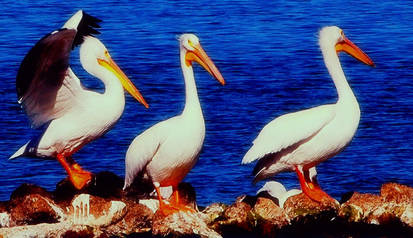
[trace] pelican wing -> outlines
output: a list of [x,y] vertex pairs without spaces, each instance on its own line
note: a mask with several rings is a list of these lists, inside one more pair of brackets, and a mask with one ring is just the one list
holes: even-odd
[[[60,116],[77,104],[72,101],[76,91],[82,90],[82,88],[77,78],[69,68],[69,61],[71,50],[76,46],[82,43],[84,36],[99,33],[92,27],[98,27],[97,23],[99,20],[79,11],[65,24],[64,28],[47,35],[37,42],[35,46],[30,50],[21,63],[16,80],[17,93],[19,100],[31,120],[34,127],[40,126],[47,122]],[[72,20],[77,18],[77,21]]]
[[125,163],[125,178],[124,189],[130,186],[133,182],[136,177],[143,171],[146,166],[152,159],[156,154],[162,142],[163,135],[161,131],[162,124],[165,124],[166,120],[153,126],[135,138],[129,147],[126,154]]
[[318,133],[324,126],[334,118],[335,114],[333,109],[334,105],[323,105],[317,107],[280,116],[269,123],[263,128],[257,137],[253,142],[253,146],[249,150],[244,157],[242,161],[243,164],[249,163],[262,158],[270,154],[274,154],[303,141],[304,141]]

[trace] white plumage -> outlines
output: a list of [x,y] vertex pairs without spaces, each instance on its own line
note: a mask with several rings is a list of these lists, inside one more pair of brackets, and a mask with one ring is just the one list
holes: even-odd
[[224,80],[215,66],[203,50],[197,37],[191,34],[185,34],[180,37],[180,54],[181,66],[185,81],[186,103],[182,114],[156,124],[135,138],[127,150],[125,161],[125,182],[124,189],[130,186],[135,179],[148,179],[155,184],[163,187],[171,185],[176,193],[177,186],[196,163],[203,144],[205,133],[205,127],[204,120],[196,88],[192,66],[192,62],[195,61],[199,63],[219,81],[224,85]]
[[368,65],[374,65],[371,59],[345,37],[341,29],[337,27],[325,27],[320,32],[320,45],[326,66],[335,84],[338,94],[338,103],[320,106],[280,116],[269,123],[263,128],[242,160],[244,164],[259,160],[254,170],[255,177],[254,182],[273,176],[284,171],[293,171],[298,168],[304,175],[309,184],[311,179],[308,175],[308,170],[323,161],[337,154],[348,145],[355,133],[360,119],[360,111],[358,103],[345,77],[340,64],[337,53],[343,50]]
[[[67,21],[62,29],[44,37],[36,44],[23,60],[17,79],[17,84],[19,99],[35,127],[44,126],[42,135],[31,140],[18,150],[10,159],[26,155],[47,158],[51,157],[59,160],[67,171],[76,188],[84,187],[84,181],[77,184],[72,175],[81,172],[88,180],[90,176],[71,160],[65,160],[87,143],[101,136],[115,124],[123,112],[125,102],[123,86],[138,100],[146,106],[144,99],[126,76],[111,58],[106,48],[97,38],[89,35],[93,33],[98,34],[92,27],[97,27],[98,20],[80,11]],[[105,86],[104,94],[85,89],[69,66],[69,60],[70,52],[77,44],[81,44],[80,53],[81,64],[87,72],[101,80]],[[27,73],[30,69],[35,73]]]

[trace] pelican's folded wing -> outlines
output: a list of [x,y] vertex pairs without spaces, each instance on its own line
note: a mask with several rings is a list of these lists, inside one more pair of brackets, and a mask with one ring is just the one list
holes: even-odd
[[335,105],[324,105],[280,116],[269,123],[263,128],[253,143],[253,145],[245,155],[242,161],[243,164],[249,163],[261,158],[269,154],[273,154],[310,138],[316,134],[329,122],[334,118],[335,114],[333,109]]

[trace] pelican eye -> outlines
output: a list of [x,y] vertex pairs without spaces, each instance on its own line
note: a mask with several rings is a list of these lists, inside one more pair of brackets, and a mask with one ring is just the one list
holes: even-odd
[[108,51],[106,49],[105,53],[104,51],[105,57],[109,58],[110,56]]
[[188,44],[192,47],[194,48],[194,46],[191,40],[188,40]]

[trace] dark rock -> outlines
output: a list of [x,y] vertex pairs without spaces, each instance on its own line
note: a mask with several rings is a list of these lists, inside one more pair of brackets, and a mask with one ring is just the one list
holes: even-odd
[[44,197],[51,198],[52,198],[52,194],[45,189],[37,185],[24,183],[21,185],[13,191],[10,197],[10,200],[13,201],[17,202],[20,198],[23,198],[28,195],[33,194],[38,194]]
[[39,194],[30,194],[23,197],[18,197],[14,199],[11,203],[10,214],[10,225],[25,225],[29,224],[50,223],[54,223],[58,222],[60,217],[63,215],[63,211],[49,198],[43,196]]
[[180,197],[180,202],[181,202],[187,206],[195,210],[199,210],[198,209],[196,201],[196,194],[195,190],[190,183],[187,183],[183,182],[178,185],[178,190]]
[[70,202],[73,198],[75,195],[83,193],[85,189],[79,190],[76,189],[72,184],[68,178],[66,178],[57,183],[55,191],[53,193],[54,199],[55,197],[56,202],[65,204],[66,206],[70,204]]
[[123,179],[111,172],[105,171],[93,175],[93,177],[90,183],[80,190],[76,190],[68,178],[61,180],[56,186],[56,188],[53,194],[56,200],[61,203],[67,203],[72,200],[75,195],[82,194],[89,194],[103,198],[107,198],[118,199],[122,197],[123,193],[122,189],[123,185]]
[[106,198],[119,198],[122,196],[122,192],[123,184],[124,182],[122,178],[111,172],[105,171],[98,173],[94,176],[94,178],[91,182],[86,188],[86,193],[88,193],[92,195],[101,197]]

